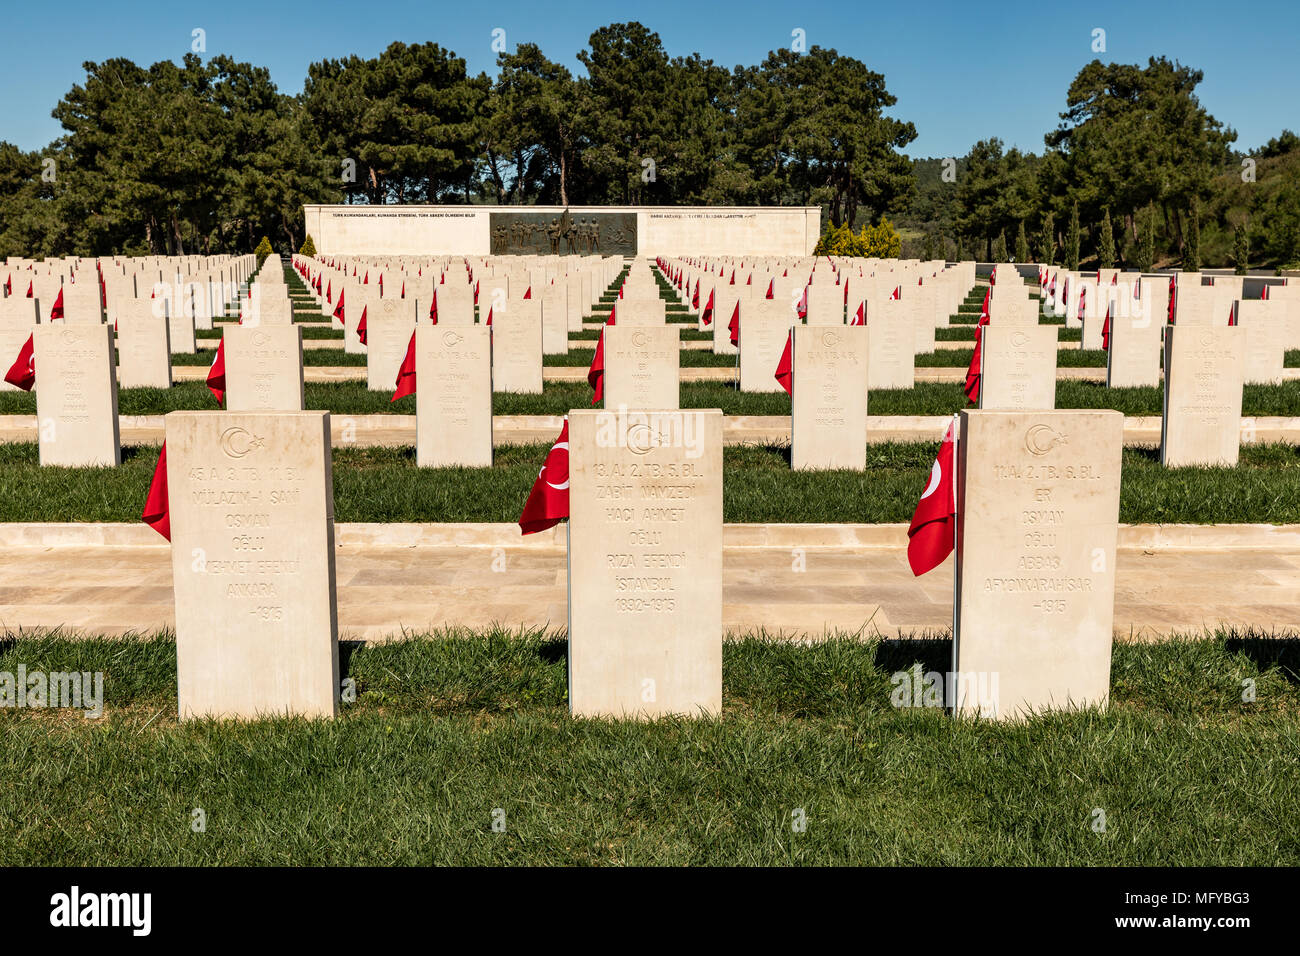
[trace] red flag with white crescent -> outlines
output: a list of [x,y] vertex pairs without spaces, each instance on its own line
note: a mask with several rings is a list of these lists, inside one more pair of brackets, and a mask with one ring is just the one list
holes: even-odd
[[955,423],[950,423],[932,468],[927,485],[919,500],[908,530],[908,561],[914,575],[919,576],[940,565],[954,549],[954,536],[956,518],[954,432]]
[[562,429],[534,483],[519,519],[521,533],[525,535],[547,530],[569,517],[569,445],[568,420],[566,415]]
[[5,376],[5,381],[23,390],[30,391],[35,384],[34,333],[28,338],[20,349],[17,357]]

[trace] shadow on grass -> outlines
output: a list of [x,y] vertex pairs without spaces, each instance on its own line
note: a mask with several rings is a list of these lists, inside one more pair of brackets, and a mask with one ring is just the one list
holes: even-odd
[[1249,635],[1239,637],[1229,637],[1224,640],[1224,649],[1229,654],[1240,654],[1251,660],[1263,671],[1276,668],[1291,685],[1300,685],[1300,639]]
[[882,640],[877,644],[874,659],[875,666],[888,675],[909,669],[919,663],[923,672],[937,671],[945,673],[951,669],[953,644],[951,637],[945,635],[932,637],[888,639]]
[[568,648],[568,641],[564,638],[549,638],[542,641],[537,648],[538,657],[548,664],[556,664],[567,660]]

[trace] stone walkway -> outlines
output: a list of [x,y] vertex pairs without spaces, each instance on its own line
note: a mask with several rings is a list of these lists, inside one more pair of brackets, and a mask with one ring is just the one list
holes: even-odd
[[[340,637],[376,640],[447,624],[564,627],[566,617],[566,580],[563,529],[521,539],[515,525],[349,525],[337,525],[337,576]],[[724,534],[724,627],[814,638],[835,630],[893,636],[946,630],[951,622],[951,561],[918,580],[906,566],[904,525],[727,525]],[[1222,623],[1271,630],[1300,629],[1300,526],[1123,526],[1121,530],[1114,629],[1118,637],[1152,638],[1177,631],[1193,632]],[[7,629],[64,627],[80,633],[117,635],[173,625],[169,546],[144,525],[0,525],[0,625]]]
[[[416,439],[415,415],[381,414],[334,414],[330,417],[334,447],[414,446]],[[894,416],[867,417],[867,440],[869,444],[889,442],[939,442],[950,420],[948,416]],[[723,443],[730,445],[753,443],[789,443],[792,437],[790,416],[725,416],[723,420]],[[493,417],[493,439],[496,446],[553,441],[561,429],[563,416],[532,415],[498,416]],[[1241,419],[1242,444],[1282,442],[1300,444],[1300,417],[1248,417]],[[163,416],[119,416],[120,439],[123,444],[161,444],[164,432]],[[1124,418],[1124,443],[1129,446],[1157,446],[1161,439],[1161,419],[1157,416]],[[0,442],[37,442],[36,415],[0,415]]]

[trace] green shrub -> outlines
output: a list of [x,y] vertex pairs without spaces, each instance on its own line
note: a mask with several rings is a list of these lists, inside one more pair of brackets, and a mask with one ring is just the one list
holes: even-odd
[[255,250],[258,268],[261,267],[266,258],[274,254],[274,251],[268,238],[264,236],[261,241],[257,246]]

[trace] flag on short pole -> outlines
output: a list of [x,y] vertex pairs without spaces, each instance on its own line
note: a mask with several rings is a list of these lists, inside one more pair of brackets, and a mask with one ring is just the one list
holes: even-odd
[[363,306],[363,310],[358,323],[357,332],[358,338],[361,344],[367,345],[367,316],[368,306]]
[[714,291],[711,287],[706,305],[701,315],[701,323],[706,326],[712,325],[714,308]]
[[1110,302],[1108,301],[1106,314],[1101,332],[1102,347],[1104,351],[1108,351],[1110,343],[1111,317],[1111,313]]
[[416,332],[413,330],[405,356],[399,368],[395,384],[395,391],[389,402],[392,403],[405,396],[416,393]]
[[740,328],[739,301],[737,301],[730,319],[728,327],[730,341],[733,346],[739,347]]
[[345,300],[344,292],[341,288],[339,300],[332,313],[333,317],[338,319],[341,323],[345,323]]
[[774,377],[786,392],[793,398],[793,367],[792,360],[793,338],[793,326],[789,334],[777,367]]
[[58,294],[50,310],[49,317],[49,321],[59,320],[64,318],[64,292],[61,286]]
[[20,349],[17,357],[5,376],[5,381],[23,390],[30,391],[35,384],[34,333],[28,338]]
[[956,504],[954,436],[955,420],[949,425],[931,471],[927,485],[919,500],[908,530],[908,560],[914,576],[920,576],[940,565],[954,549],[956,513]]
[[865,316],[866,304],[865,300],[859,303],[854,318],[848,324],[851,326],[865,326]]
[[569,445],[568,420],[566,416],[560,433],[534,483],[518,522],[523,535],[540,532],[550,528],[569,517]]
[[142,516],[142,520],[170,542],[170,524],[167,473],[166,442],[163,441],[158,459],[148,492]]
[[226,387],[224,351],[224,337],[219,343],[217,351],[206,379],[207,386],[215,397],[219,405],[224,405],[224,394]]

